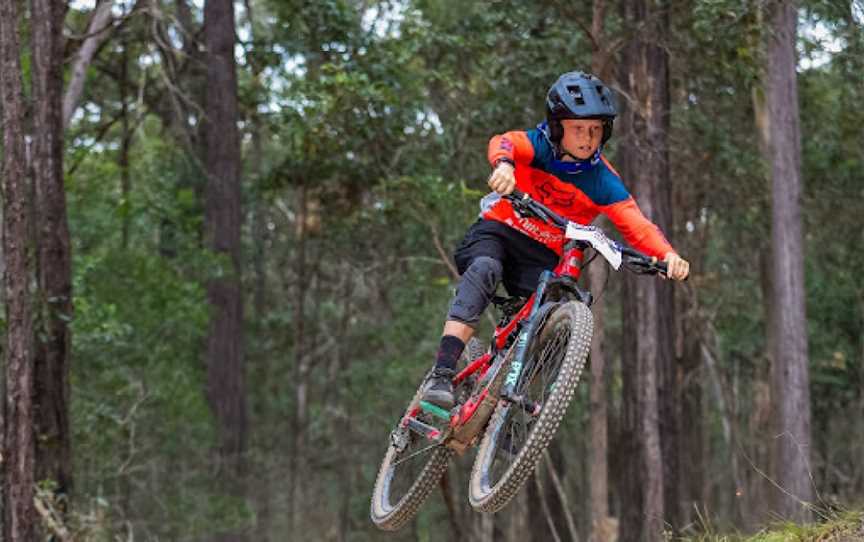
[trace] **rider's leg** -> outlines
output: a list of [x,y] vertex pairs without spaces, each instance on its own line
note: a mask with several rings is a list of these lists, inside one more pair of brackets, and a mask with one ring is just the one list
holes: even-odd
[[437,355],[435,368],[424,390],[423,399],[449,409],[453,404],[452,385],[451,380],[455,372],[458,360],[464,349],[465,345],[472,335],[482,313],[488,305],[503,275],[503,264],[498,260],[488,256],[479,256],[472,261],[463,274],[450,308]]
[[456,294],[451,303],[447,318],[442,335],[442,345],[448,336],[461,342],[461,348],[452,352],[444,352],[444,356],[439,355],[436,367],[447,367],[453,370],[464,346],[473,334],[475,328],[483,312],[490,302],[499,283],[503,276],[503,264],[498,260],[488,256],[479,256],[472,261],[463,274],[456,290]]
[[448,318],[444,325],[442,336],[450,335],[451,336],[458,337],[462,342],[467,343],[473,335],[475,331],[474,327],[471,326],[457,320],[449,320]]

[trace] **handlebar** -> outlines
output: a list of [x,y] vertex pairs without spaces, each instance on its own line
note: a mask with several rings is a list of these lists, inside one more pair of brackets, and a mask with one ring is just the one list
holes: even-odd
[[[512,193],[503,197],[510,201],[516,211],[523,215],[534,216],[547,223],[565,231],[569,222],[566,218],[562,217],[541,203],[533,199],[527,194],[515,188]],[[629,247],[620,246],[622,254],[622,263],[631,271],[638,274],[660,274],[667,275],[668,270],[666,262],[661,262]]]

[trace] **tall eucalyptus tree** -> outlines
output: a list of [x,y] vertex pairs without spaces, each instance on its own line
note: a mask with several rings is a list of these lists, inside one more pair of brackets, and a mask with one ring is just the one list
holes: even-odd
[[206,174],[204,231],[206,244],[219,258],[220,271],[208,280],[207,291],[212,312],[206,352],[207,374],[207,397],[216,421],[219,443],[219,469],[236,482],[242,474],[247,437],[246,391],[242,340],[243,318],[241,282],[241,227],[240,144],[238,126],[237,83],[236,64],[234,55],[235,35],[234,7],[231,0],[207,0],[204,11],[207,76],[205,103],[205,168]]
[[33,126],[33,170],[35,191],[37,266],[39,292],[35,328],[34,394],[36,421],[37,481],[54,481],[56,493],[66,494],[71,483],[71,432],[69,418],[69,377],[71,346],[70,322],[72,317],[72,271],[70,234],[67,218],[63,168],[63,62],[64,54],[63,23],[66,13],[66,4],[51,0],[32,0],[33,107],[35,115]]
[[796,43],[798,17],[797,2],[774,1],[767,5],[766,97],[769,121],[769,142],[772,185],[772,288],[774,308],[770,313],[773,336],[773,358],[771,395],[774,428],[773,467],[776,482],[784,490],[775,493],[774,509],[784,517],[802,520],[809,518],[809,509],[805,506],[814,499],[810,471],[811,408],[804,274],[803,243],[801,208],[802,181],[801,176],[801,139],[798,103]]
[[24,120],[25,108],[23,93],[18,5],[17,0],[1,0],[0,5],[0,107],[3,129],[3,169],[2,173],[3,221],[4,290],[6,339],[4,347],[5,368],[3,418],[3,539],[8,542],[31,541],[35,535],[34,478],[35,458],[33,396],[33,311],[30,287],[33,274],[33,248],[30,239],[32,220],[26,169]]
[[[621,498],[621,539],[626,540],[659,540],[665,527],[666,514],[672,511],[664,502],[676,482],[667,469],[674,464],[661,437],[661,424],[675,420],[660,420],[669,413],[661,409],[659,391],[667,387],[668,363],[672,362],[668,344],[672,338],[668,287],[629,275],[625,280],[623,300],[625,347],[622,364],[623,387],[622,408],[622,428],[627,460],[627,474],[622,477]],[[622,114],[621,166],[625,180],[646,216],[667,232],[669,222],[669,174],[668,143],[670,98],[669,91],[668,53],[661,43],[668,31],[668,7],[652,0],[633,0],[623,3],[624,20],[636,33],[624,50],[619,76],[628,98]],[[664,430],[664,437],[669,438],[674,433]]]

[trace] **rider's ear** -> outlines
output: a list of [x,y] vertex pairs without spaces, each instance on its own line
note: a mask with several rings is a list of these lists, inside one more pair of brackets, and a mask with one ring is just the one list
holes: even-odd
[[553,120],[549,122],[549,133],[551,141],[555,143],[559,143],[563,137],[563,128],[562,124],[560,120]]

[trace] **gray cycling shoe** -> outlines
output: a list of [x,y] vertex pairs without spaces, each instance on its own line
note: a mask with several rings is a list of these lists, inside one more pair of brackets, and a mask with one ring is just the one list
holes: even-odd
[[434,369],[429,375],[423,385],[422,390],[422,400],[448,410],[454,406],[454,401],[452,380],[456,373],[453,369],[439,367]]

